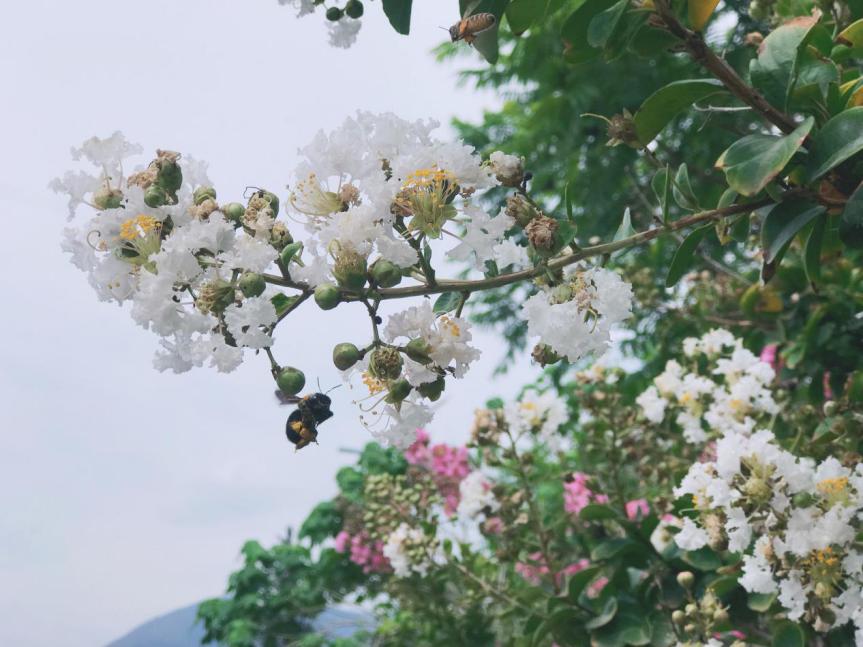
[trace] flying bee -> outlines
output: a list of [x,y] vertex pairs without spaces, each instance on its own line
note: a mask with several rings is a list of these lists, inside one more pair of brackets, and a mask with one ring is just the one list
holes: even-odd
[[463,39],[468,45],[472,45],[478,35],[494,27],[497,20],[495,16],[491,13],[483,12],[471,15],[473,11],[479,4],[480,0],[476,0],[467,6],[461,20],[449,28],[449,32],[453,43]]
[[287,396],[278,389],[275,393],[282,404],[290,405],[294,404],[298,407],[289,414],[286,424],[286,435],[289,441],[293,443],[298,451],[313,442],[317,444],[318,426],[334,415],[330,408],[332,402],[330,397],[324,393],[317,392],[301,397]]

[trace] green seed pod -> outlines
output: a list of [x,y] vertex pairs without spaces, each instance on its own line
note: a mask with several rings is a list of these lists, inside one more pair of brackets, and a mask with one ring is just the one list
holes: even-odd
[[370,269],[370,273],[376,284],[383,288],[388,288],[396,286],[401,282],[402,276],[401,269],[393,263],[384,259],[378,259],[372,265]]
[[324,283],[317,286],[314,291],[314,297],[315,301],[320,308],[324,310],[330,310],[336,307],[339,303],[341,299],[340,292],[337,286],[330,283]]
[[266,282],[263,277],[259,274],[251,272],[244,272],[241,276],[238,283],[239,288],[246,297],[256,297],[262,295],[266,288]]
[[364,6],[360,0],[349,0],[345,8],[345,13],[350,17],[354,19],[358,19],[363,16],[364,10]]
[[440,376],[433,382],[423,384],[416,388],[419,394],[433,402],[438,400],[441,396],[445,388],[446,383],[444,377]]
[[221,210],[225,217],[236,224],[240,224],[242,222],[246,209],[241,203],[235,202],[231,202],[221,207]]
[[412,360],[419,363],[424,364],[431,362],[430,354],[431,350],[431,346],[422,338],[411,339],[405,347],[405,354]]
[[363,288],[366,282],[367,274],[367,262],[365,257],[358,253],[352,250],[343,250],[337,255],[333,272],[339,285],[350,290],[359,290]]
[[391,383],[389,387],[389,393],[385,400],[389,403],[392,404],[400,403],[410,394],[412,387],[406,379],[401,378]]
[[369,371],[372,376],[384,381],[399,379],[403,365],[403,361],[401,355],[397,349],[385,347],[379,347],[372,351],[369,360]]
[[209,199],[216,200],[217,195],[215,188],[208,186],[202,186],[195,189],[193,196],[194,205],[200,206],[205,200]]
[[276,381],[279,388],[284,394],[291,396],[295,395],[301,391],[305,385],[306,379],[304,374],[298,369],[291,367],[285,367],[280,370],[276,377]]
[[340,370],[346,370],[352,368],[361,357],[361,354],[357,346],[351,343],[338,343],[333,350],[333,361],[335,366]]
[[121,206],[123,198],[123,193],[118,189],[113,189],[107,186],[104,186],[94,193],[92,199],[93,204],[100,210],[104,210],[117,208]]
[[340,20],[344,13],[342,9],[335,7],[331,7],[327,9],[325,16],[326,15],[327,20],[335,22]]
[[168,197],[164,189],[154,184],[147,188],[144,194],[144,201],[147,206],[153,208],[157,208],[166,204]]

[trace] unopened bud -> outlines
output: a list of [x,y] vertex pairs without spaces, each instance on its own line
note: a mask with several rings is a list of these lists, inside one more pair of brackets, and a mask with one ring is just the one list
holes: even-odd
[[499,182],[505,186],[512,187],[519,187],[524,180],[523,158],[513,155],[508,155],[500,151],[494,151],[489,158],[491,169]]
[[259,274],[251,272],[244,272],[241,276],[238,282],[238,286],[245,297],[256,297],[262,295],[266,288],[266,282],[263,277]]
[[232,202],[222,206],[221,209],[226,218],[236,224],[241,224],[246,208],[240,203],[236,202]]
[[523,228],[527,226],[533,219],[541,214],[525,197],[520,194],[515,194],[508,197],[506,203],[505,214],[513,218]]
[[730,617],[726,609],[717,609],[713,614],[713,618],[714,622],[718,623],[723,624],[729,621]]
[[689,571],[685,571],[678,573],[676,578],[678,583],[684,588],[687,589],[691,588],[694,584],[695,578],[693,573]]
[[430,355],[431,347],[423,338],[417,338],[409,341],[405,348],[406,355],[412,360],[425,365],[431,361]]
[[558,228],[558,223],[555,219],[542,215],[530,221],[525,228],[525,232],[532,247],[539,252],[548,252],[552,251],[555,245],[555,234]]
[[217,196],[215,188],[210,186],[202,186],[195,189],[193,196],[193,201],[196,206],[200,206],[205,200],[209,199],[216,200]]
[[531,354],[533,360],[541,366],[545,366],[557,363],[563,358],[549,346],[539,342],[534,348]]
[[118,189],[114,189],[108,186],[104,186],[93,194],[92,202],[98,209],[103,210],[118,208],[122,205],[123,193]]
[[357,346],[351,343],[338,343],[333,350],[333,361],[335,366],[340,370],[346,370],[354,366],[361,356],[361,354]]
[[383,288],[389,288],[398,285],[402,279],[402,274],[400,268],[393,263],[385,259],[378,259],[372,265],[370,269],[370,274],[377,285]]
[[392,382],[389,387],[389,393],[385,400],[389,403],[392,404],[400,403],[410,394],[412,387],[406,379],[401,378]]
[[292,367],[284,367],[276,374],[276,381],[279,388],[284,394],[291,396],[295,395],[301,391],[305,385],[306,379],[302,371]]
[[361,290],[366,283],[367,263],[366,257],[351,249],[344,249],[339,251],[336,257],[333,273],[340,286],[352,290]]
[[340,20],[343,15],[343,10],[337,7],[331,7],[327,9],[325,16],[326,15],[327,20],[335,22]]
[[290,244],[294,243],[292,236],[287,227],[283,222],[279,221],[275,222],[270,232],[270,242],[274,248],[280,251]]
[[686,613],[678,609],[672,612],[672,621],[676,624],[681,625],[686,622]]
[[345,13],[350,17],[354,19],[358,19],[363,16],[364,10],[363,3],[359,0],[349,0],[345,7]]
[[154,184],[147,188],[144,193],[144,201],[147,206],[152,208],[156,208],[167,205],[168,197],[164,189]]
[[322,283],[315,288],[314,293],[314,297],[315,301],[320,308],[324,310],[330,310],[334,308],[339,304],[341,297],[338,287],[331,283]]

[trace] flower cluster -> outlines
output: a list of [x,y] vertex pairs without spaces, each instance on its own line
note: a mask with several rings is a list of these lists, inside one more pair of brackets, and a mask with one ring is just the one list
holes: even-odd
[[416,441],[403,453],[409,464],[426,469],[430,474],[444,502],[444,509],[447,514],[453,514],[459,506],[460,500],[461,484],[470,472],[466,447],[453,446],[442,443],[430,445],[430,436],[423,429],[417,429],[416,434]]
[[632,289],[616,272],[600,267],[595,268],[567,270],[564,281],[554,286],[547,286],[526,300],[522,307],[522,316],[527,321],[529,337],[539,337],[540,346],[534,353],[535,357],[542,356],[542,349],[549,349],[553,357],[541,359],[541,363],[549,363],[563,356],[572,363],[587,355],[607,348],[611,340],[611,332],[614,327],[630,317],[632,304]]
[[687,338],[684,342],[684,352],[690,364],[687,368],[674,360],[667,361],[664,372],[654,379],[653,384],[636,399],[647,421],[657,424],[672,418],[680,426],[687,441],[695,445],[730,431],[747,434],[779,411],[770,388],[775,376],[774,368],[742,346],[742,342],[726,330],[714,329],[700,338]]
[[[364,12],[364,6],[361,0],[348,0],[344,8],[334,7],[325,8],[329,38],[329,44],[333,47],[345,49],[350,48],[355,42],[362,25],[361,18]],[[323,4],[314,0],[279,0],[279,5],[288,5],[296,9],[296,14],[299,18],[312,14],[318,6]]]
[[606,503],[610,500],[607,495],[594,493],[588,486],[589,476],[581,472],[576,472],[568,476],[564,484],[564,507],[566,512],[570,514],[577,515],[588,505],[592,503]]
[[758,593],[776,593],[789,618],[796,620],[803,617],[820,631],[853,619],[863,637],[863,555],[856,549],[863,505],[863,465],[857,463],[854,469],[843,466],[837,458],[829,457],[817,464],[810,458],[799,458],[778,446],[772,433],[761,429],[749,435],[731,431],[716,443],[716,460],[694,464],[675,492],[676,496],[691,495],[699,520],[685,519],[675,542],[686,551],[707,546],[743,553],[743,574],[739,581],[746,590]]
[[353,535],[342,529],[335,538],[334,549],[340,553],[349,553],[349,557],[352,562],[362,567],[364,573],[383,573],[391,570],[389,562],[383,553],[384,544],[379,540],[371,540],[364,531]]

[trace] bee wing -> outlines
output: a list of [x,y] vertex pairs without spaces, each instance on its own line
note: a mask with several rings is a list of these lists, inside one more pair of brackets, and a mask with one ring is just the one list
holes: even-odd
[[462,20],[468,18],[474,11],[478,7],[482,0],[473,0],[466,5],[465,10],[462,16]]
[[275,390],[274,394],[279,401],[280,405],[292,405],[297,403],[302,399],[295,396],[289,396],[285,394],[280,390]]

